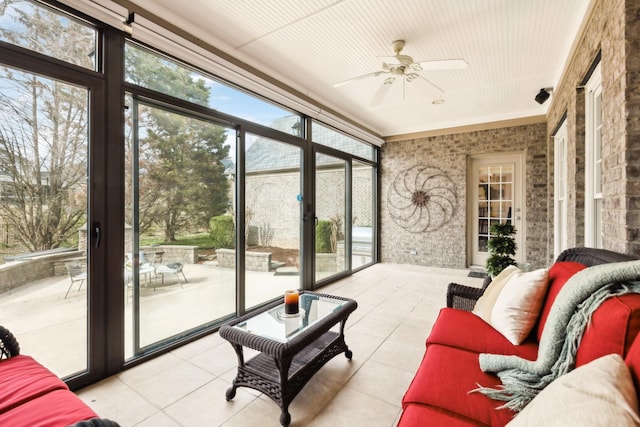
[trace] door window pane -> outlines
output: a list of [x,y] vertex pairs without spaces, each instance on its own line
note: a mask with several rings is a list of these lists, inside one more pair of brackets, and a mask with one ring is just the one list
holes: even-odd
[[129,96],[126,103],[130,106],[127,121],[134,126],[127,130],[127,173],[125,225],[125,268],[123,272],[124,283],[126,334],[126,357],[137,355],[149,346],[184,334],[234,313],[236,300],[235,231],[232,208],[233,175],[228,168],[231,164],[229,157],[230,141],[235,141],[235,131],[208,121],[198,119],[141,102]]
[[487,243],[491,236],[490,229],[491,225],[495,223],[503,223],[512,221],[513,191],[513,165],[492,165],[490,166],[483,166],[478,168],[478,234],[477,239],[479,252],[488,252]]
[[0,258],[5,260],[0,266],[0,324],[12,331],[18,338],[22,352],[33,356],[59,376],[64,377],[87,369],[87,328],[88,292],[91,288],[88,280],[87,253],[88,112],[89,90],[17,70],[0,67],[0,232]]
[[351,238],[352,264],[352,268],[356,268],[369,263],[373,262],[374,246],[374,212],[373,197],[375,173],[374,167],[362,162],[352,161],[352,234]]
[[345,236],[346,201],[346,161],[335,157],[317,153],[316,158],[316,210],[315,245],[315,275],[316,281],[347,270],[347,255],[344,242]]
[[245,213],[245,230],[246,246],[245,259],[246,307],[252,307],[284,293],[287,289],[299,289],[301,285],[301,260],[300,253],[301,237],[301,205],[303,198],[301,188],[301,172],[302,148],[255,135],[248,134],[246,146]]
[[83,67],[96,70],[97,34],[96,30],[68,16],[30,0],[16,2],[1,1],[6,4],[0,6],[0,34],[0,40]]

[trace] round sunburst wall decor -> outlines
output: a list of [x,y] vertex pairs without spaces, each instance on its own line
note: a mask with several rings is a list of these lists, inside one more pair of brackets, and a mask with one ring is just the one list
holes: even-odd
[[417,165],[412,167],[405,171],[398,174],[390,185],[387,197],[387,205],[390,216],[397,225],[412,233],[419,233],[437,230],[450,221],[454,215],[457,205],[456,186],[446,173],[437,167]]

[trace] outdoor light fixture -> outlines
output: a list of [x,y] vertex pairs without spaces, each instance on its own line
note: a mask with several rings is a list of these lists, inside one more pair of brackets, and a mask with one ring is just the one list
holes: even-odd
[[541,88],[539,92],[535,97],[535,101],[540,104],[544,104],[550,96],[551,92],[554,88]]

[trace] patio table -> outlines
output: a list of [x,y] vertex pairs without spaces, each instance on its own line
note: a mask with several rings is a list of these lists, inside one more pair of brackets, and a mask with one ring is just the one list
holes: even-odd
[[[222,326],[219,332],[221,336],[230,342],[236,353],[238,360],[237,376],[226,393],[226,400],[234,399],[237,387],[248,387],[264,393],[281,407],[280,423],[287,427],[292,419],[287,409],[292,401],[314,374],[332,358],[342,353],[350,360],[353,354],[344,341],[344,328],[349,315],[358,307],[354,300],[331,295],[302,291],[300,295],[300,312],[296,315],[285,315],[283,302],[277,301],[228,323]],[[250,360],[244,361],[243,347],[251,348],[260,352]]]

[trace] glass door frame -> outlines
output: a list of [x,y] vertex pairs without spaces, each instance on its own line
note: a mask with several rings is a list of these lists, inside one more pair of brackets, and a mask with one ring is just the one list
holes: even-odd
[[[307,262],[305,270],[306,272],[304,284],[309,284],[305,288],[312,290],[319,288],[340,278],[348,276],[352,273],[351,243],[352,237],[351,233],[352,223],[351,217],[352,213],[352,161],[353,155],[318,144],[312,144],[311,149],[307,150],[310,163],[310,172],[307,177],[309,190],[308,194],[312,194],[311,208],[307,207],[304,224],[311,243],[306,249],[304,256],[305,261]],[[318,280],[316,280],[315,226],[318,219],[317,214],[316,174],[317,170],[316,159],[317,154],[327,155],[345,161],[345,217],[344,221],[345,257],[345,268],[344,270]]]
[[[107,210],[108,204],[106,198],[107,191],[108,157],[107,141],[115,137],[116,132],[105,124],[110,113],[107,100],[107,80],[103,74],[67,65],[62,62],[0,41],[3,53],[12,52],[3,56],[2,65],[81,87],[86,88],[89,94],[88,111],[87,184],[87,285],[87,369],[65,378],[68,385],[75,389],[104,377],[108,371],[107,318],[107,300],[109,300],[107,285],[111,281],[106,267],[108,241],[107,237],[109,224]],[[106,51],[112,48],[106,44],[101,48]]]

